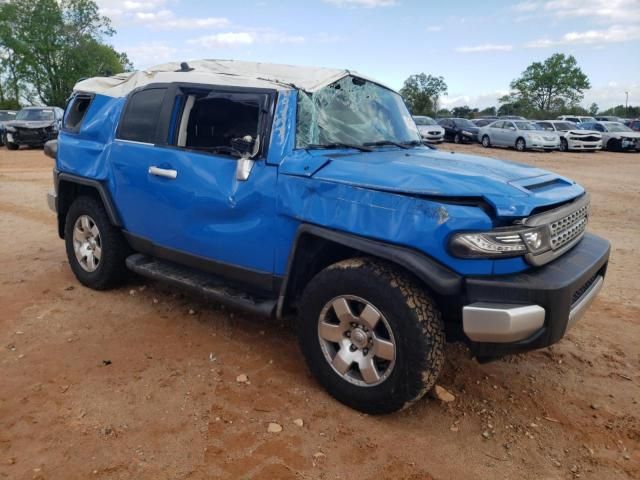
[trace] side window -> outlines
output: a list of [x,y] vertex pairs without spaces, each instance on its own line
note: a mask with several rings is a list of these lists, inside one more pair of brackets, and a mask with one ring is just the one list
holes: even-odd
[[176,104],[180,110],[177,122],[173,130],[173,139],[169,142],[175,146],[195,150],[207,151],[237,156],[240,150],[249,151],[257,150],[263,141],[262,136],[264,134],[265,112],[270,96],[266,93],[209,91],[185,91]]
[[603,125],[599,124],[593,124],[594,128],[598,131],[601,132],[605,132],[606,130]]
[[515,130],[516,129],[514,124],[512,123],[514,122],[505,122],[503,128],[507,129],[511,129]]
[[495,128],[500,129],[504,128],[504,121],[497,121],[499,122],[495,122],[492,127]]
[[551,123],[547,122],[539,122],[537,125],[543,130],[550,131],[554,131],[553,125]]
[[64,117],[63,126],[64,130],[75,132],[79,131],[83,120],[88,110],[93,98],[91,95],[78,94],[73,97],[68,106]]
[[117,138],[127,140],[148,143],[155,143],[156,139],[156,130],[161,110],[163,100],[166,92],[166,88],[151,88],[134,92],[127,102],[118,127]]

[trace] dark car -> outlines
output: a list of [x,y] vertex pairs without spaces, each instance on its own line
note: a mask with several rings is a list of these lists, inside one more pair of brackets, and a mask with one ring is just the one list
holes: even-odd
[[446,119],[441,119],[437,122],[445,129],[445,140],[455,142],[453,143],[476,142],[479,128],[470,121],[470,120],[462,118],[444,118]]
[[6,122],[4,128],[4,142],[9,150],[17,150],[21,145],[32,146],[42,146],[48,141],[57,138],[63,115],[63,110],[57,107],[26,107],[18,112],[13,121]]
[[640,131],[640,121],[639,119],[635,119],[628,122],[627,126],[634,131]]
[[10,110],[0,110],[0,146],[4,145],[4,125],[6,122],[14,120],[17,112]]
[[495,121],[495,119],[489,118],[478,118],[480,119],[475,119],[471,120],[472,123],[478,127],[482,127],[487,125]]

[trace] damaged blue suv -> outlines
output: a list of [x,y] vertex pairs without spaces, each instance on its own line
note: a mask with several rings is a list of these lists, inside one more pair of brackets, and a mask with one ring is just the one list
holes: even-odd
[[68,105],[57,144],[47,144],[47,152],[55,158],[54,191],[48,203],[57,214],[59,236],[64,239],[71,269],[82,284],[100,290],[121,285],[129,271],[201,293],[215,300],[265,316],[296,317],[300,349],[312,373],[333,397],[368,414],[391,412],[413,403],[434,385],[443,365],[445,341],[464,341],[480,361],[551,345],[561,339],[585,311],[603,285],[610,249],[608,241],[586,232],[590,196],[574,181],[537,168],[494,159],[438,151],[423,145],[415,124],[399,94],[379,83],[351,71],[243,62],[206,60],[185,64],[169,63],[146,71],[80,81]]

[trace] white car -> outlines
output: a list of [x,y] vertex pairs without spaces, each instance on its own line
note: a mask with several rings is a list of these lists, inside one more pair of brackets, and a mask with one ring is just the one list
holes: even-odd
[[595,122],[596,120],[594,117],[590,116],[585,116],[567,115],[563,115],[558,117],[557,116],[557,120],[573,122],[573,123],[580,124],[590,122]]
[[549,132],[556,132],[560,137],[560,150],[563,151],[577,150],[586,151],[602,150],[602,136],[597,130],[586,130],[577,128],[577,125],[569,121],[549,120],[535,122],[542,131]]
[[531,122],[526,120],[498,120],[490,124],[480,128],[478,135],[479,140],[485,148],[496,146],[512,147],[519,151],[523,151],[528,149],[553,150],[558,150],[560,147],[560,138],[558,134],[554,132],[544,132],[537,129],[538,127]]
[[445,132],[444,128],[437,124],[431,117],[425,116],[414,116],[413,118],[420,134],[423,140],[429,143],[440,143],[444,141],[444,136]]

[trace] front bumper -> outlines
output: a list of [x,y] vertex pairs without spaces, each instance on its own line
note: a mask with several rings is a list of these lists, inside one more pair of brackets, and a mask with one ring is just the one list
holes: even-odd
[[442,143],[444,140],[444,133],[440,133],[442,134],[433,135],[429,134],[421,134],[422,140],[427,142],[430,143]]
[[559,140],[547,141],[549,140],[529,140],[528,145],[529,148],[534,149],[552,150],[556,150],[560,148],[560,144]]
[[517,353],[548,346],[560,340],[571,327],[579,320],[602,287],[610,252],[609,242],[588,232],[579,243],[561,257],[543,267],[522,273],[497,277],[470,277],[465,280],[465,304],[462,315],[463,331],[470,348],[478,358],[499,357],[508,354]]
[[602,141],[593,142],[589,142],[578,140],[570,140],[570,138],[567,142],[568,150],[602,150]]
[[58,132],[53,130],[43,129],[17,129],[12,132],[6,132],[5,136],[7,141],[16,145],[39,146],[43,145],[48,141],[57,138]]

